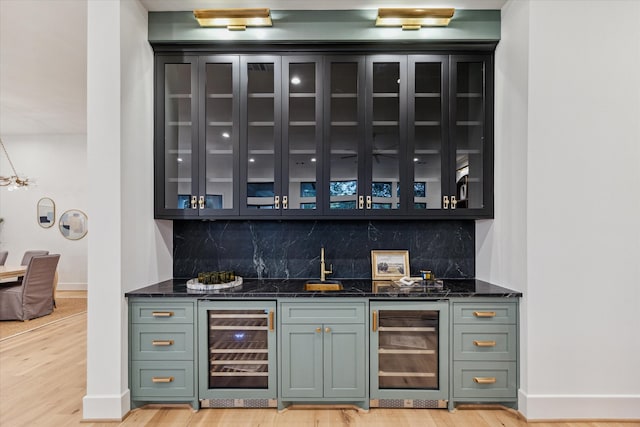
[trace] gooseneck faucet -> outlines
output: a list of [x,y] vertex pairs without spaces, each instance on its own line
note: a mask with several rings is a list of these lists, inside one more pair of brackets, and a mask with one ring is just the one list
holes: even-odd
[[330,265],[330,269],[326,271],[325,262],[325,251],[324,247],[321,247],[321,272],[320,279],[321,277],[321,282],[324,282],[326,278],[326,274],[332,274],[332,265]]

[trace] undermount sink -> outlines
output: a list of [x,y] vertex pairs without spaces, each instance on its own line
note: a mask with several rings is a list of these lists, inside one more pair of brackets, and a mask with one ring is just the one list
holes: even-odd
[[343,286],[341,282],[338,281],[328,280],[323,281],[319,280],[308,280],[304,285],[304,291],[339,291],[343,290]]

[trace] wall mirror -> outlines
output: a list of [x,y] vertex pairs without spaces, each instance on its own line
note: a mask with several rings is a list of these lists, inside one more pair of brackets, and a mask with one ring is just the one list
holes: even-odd
[[49,228],[53,226],[55,222],[55,203],[51,198],[45,197],[39,200],[37,206],[37,220],[39,225],[44,228]]
[[79,210],[68,210],[62,214],[59,221],[59,227],[62,234],[65,238],[72,240],[78,240],[83,238],[87,234],[88,228],[88,219],[85,213]]

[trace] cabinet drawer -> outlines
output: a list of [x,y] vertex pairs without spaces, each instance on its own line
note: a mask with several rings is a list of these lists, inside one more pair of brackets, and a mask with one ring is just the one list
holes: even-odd
[[352,324],[365,322],[365,308],[364,303],[283,303],[281,318],[283,323],[347,323]]
[[153,361],[151,362],[132,362],[131,373],[131,390],[132,394],[135,398],[146,397],[190,397],[195,395],[194,380],[194,371],[193,362],[180,361],[170,362],[161,362]]
[[189,302],[183,303],[163,303],[159,302],[155,303],[134,303],[131,303],[131,317],[130,321],[133,323],[149,323],[156,324],[179,323],[193,323],[194,319],[193,308],[193,303]]
[[453,392],[454,398],[478,398],[479,400],[497,398],[516,398],[516,392],[517,376],[516,362],[454,362],[453,375]]
[[131,356],[132,360],[194,360],[193,349],[194,345],[193,326],[188,324],[169,324],[165,325],[147,324],[133,324],[131,330]]
[[516,303],[456,303],[453,308],[454,324],[516,324]]
[[516,325],[470,325],[465,324],[454,326],[453,345],[453,360],[516,361],[516,352],[517,348],[516,337]]

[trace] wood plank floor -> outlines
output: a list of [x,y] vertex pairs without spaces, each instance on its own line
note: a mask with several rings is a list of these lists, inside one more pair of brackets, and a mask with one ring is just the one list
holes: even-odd
[[86,392],[86,314],[73,317],[0,342],[0,426],[6,427],[115,426],[167,426],[171,427],[192,426],[262,426],[320,427],[349,426],[389,426],[398,427],[413,426],[428,427],[435,426],[458,427],[518,427],[530,424],[539,427],[630,427],[639,423],[609,422],[588,422],[526,423],[512,410],[487,408],[459,409],[452,413],[445,410],[373,409],[366,413],[350,409],[292,409],[279,413],[273,409],[205,409],[195,412],[186,406],[170,407],[147,407],[132,411],[123,422],[82,422],[82,399]]

